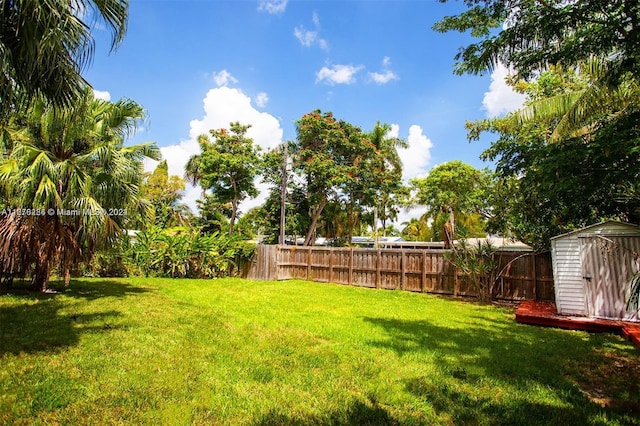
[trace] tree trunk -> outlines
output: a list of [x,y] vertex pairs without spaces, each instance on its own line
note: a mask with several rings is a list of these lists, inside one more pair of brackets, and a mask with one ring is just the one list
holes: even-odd
[[71,269],[69,265],[65,263],[64,268],[64,287],[65,289],[68,288],[70,280],[70,275]]
[[378,231],[377,223],[378,225],[378,210],[377,206],[374,206],[374,217],[373,222],[374,242],[374,248],[378,248],[379,244]]
[[383,206],[382,210],[382,214],[381,218],[380,218],[383,231],[383,238],[386,238],[386,225],[387,219],[386,212],[386,208]]
[[233,234],[234,225],[236,218],[238,205],[237,190],[237,185],[235,179],[231,178],[231,184],[232,190],[234,195],[231,201],[232,205],[232,211],[229,226],[229,235]]
[[353,235],[354,221],[353,215],[354,209],[353,210],[354,202],[354,197],[352,193],[349,196],[348,220],[348,235],[347,244],[350,245],[352,244]]
[[31,290],[36,291],[43,292],[47,290],[49,279],[49,263],[45,261],[37,265],[32,279]]
[[288,147],[287,143],[284,143],[283,148],[283,160],[281,192],[280,224],[279,245],[285,245],[286,235],[286,206],[287,184],[287,167],[288,151]]
[[229,235],[233,235],[234,224],[236,219],[237,211],[237,207],[238,203],[237,199],[234,198],[232,201],[232,211],[230,220],[229,225]]
[[321,215],[322,211],[328,202],[326,198],[321,201],[321,202],[317,208],[313,212],[312,217],[312,221],[310,225],[304,241],[304,246],[308,246],[313,245],[312,242],[315,243],[315,238],[314,238],[318,220],[320,215]]

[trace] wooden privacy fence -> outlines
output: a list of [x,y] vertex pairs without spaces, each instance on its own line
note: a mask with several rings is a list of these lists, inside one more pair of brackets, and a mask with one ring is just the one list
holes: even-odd
[[[393,289],[465,296],[474,296],[468,278],[444,257],[445,250],[341,248],[280,246],[259,245],[247,278],[270,280],[300,279],[382,289]],[[496,285],[496,298],[506,300],[554,300],[554,295],[551,257],[548,253],[540,254],[529,252],[498,251],[495,255],[503,272]]]

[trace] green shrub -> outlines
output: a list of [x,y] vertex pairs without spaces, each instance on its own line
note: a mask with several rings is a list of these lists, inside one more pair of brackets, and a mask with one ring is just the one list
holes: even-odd
[[497,281],[499,264],[495,258],[496,248],[487,240],[483,242],[479,240],[476,245],[470,245],[464,239],[459,242],[458,247],[454,247],[450,252],[445,253],[445,258],[455,265],[455,267],[469,277],[471,285],[480,301],[484,303],[488,303],[492,301],[494,292],[494,287]]
[[240,274],[244,266],[251,258],[255,250],[255,245],[244,241],[237,236],[229,236],[219,233],[203,234],[199,228],[177,228],[169,230],[164,230],[157,228],[153,228],[138,233],[128,252],[128,257],[139,273],[144,276],[183,278],[212,278]]
[[127,266],[127,260],[125,254],[116,250],[99,252],[94,255],[91,260],[80,265],[78,275],[86,277],[126,277],[130,275],[129,269]]

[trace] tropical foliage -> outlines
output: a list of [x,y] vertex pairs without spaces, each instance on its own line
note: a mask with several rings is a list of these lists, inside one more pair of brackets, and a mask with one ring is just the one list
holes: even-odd
[[433,238],[433,232],[431,228],[427,214],[425,214],[418,218],[414,217],[407,221],[402,223],[402,227],[401,234],[404,239],[408,241],[431,241]]
[[[395,217],[405,191],[402,181],[402,167],[397,148],[406,146],[406,141],[390,136],[391,126],[377,122],[370,133],[363,132],[361,128],[334,117],[332,113],[316,110],[303,116],[297,123],[297,140],[289,144],[292,155],[294,174],[300,178],[289,185],[292,192],[305,193],[309,220],[305,233],[305,245],[313,244],[317,233],[335,240],[350,241],[355,229],[362,233],[364,220],[375,230],[380,217],[384,229],[388,220]],[[297,219],[297,225],[305,222]]]
[[4,142],[6,154],[0,160],[0,188],[7,203],[0,220],[0,265],[2,270],[33,277],[32,285],[36,289],[45,290],[53,268],[59,265],[67,282],[71,269],[81,261],[89,259],[96,249],[108,246],[120,237],[132,215],[150,215],[150,206],[139,196],[144,158],[159,159],[159,151],[153,142],[124,147],[124,139],[135,130],[138,123],[144,116],[142,108],[132,100],[124,99],[113,103],[94,98],[90,89],[84,92],[83,101],[72,108],[57,108],[45,100],[36,101],[22,114],[14,115],[2,131],[8,137]]
[[[146,173],[144,179],[142,189],[142,193],[152,206],[154,215],[152,222],[155,226],[166,227],[181,226],[189,223],[192,214],[188,206],[180,202],[184,195],[185,187],[185,181],[177,175],[169,176],[168,169],[168,165],[166,160],[160,162],[152,173]],[[139,229],[145,228],[148,225],[143,221],[137,224]]]
[[235,274],[250,260],[255,249],[253,244],[244,242],[239,236],[229,236],[224,233],[203,234],[198,228],[179,228],[166,230],[158,227],[153,227],[137,233],[127,253],[128,257],[132,264],[135,273],[145,276],[180,278],[212,278]]
[[[442,241],[453,241],[457,232],[456,228],[459,216],[465,217],[470,225],[469,219],[474,218],[480,221],[480,226],[466,227],[466,237],[477,236],[478,231],[481,237],[485,235],[483,223],[484,219],[491,216],[491,210],[488,202],[493,183],[493,175],[487,170],[479,170],[458,160],[438,165],[432,169],[426,177],[412,179],[410,183],[414,192],[415,203],[426,206],[428,210],[427,216],[434,224],[433,233],[442,237]],[[447,231],[440,232],[445,227]]]
[[445,253],[445,258],[450,262],[469,279],[472,289],[478,296],[478,298],[481,302],[488,303],[493,300],[494,288],[499,277],[499,264],[496,258],[497,248],[492,245],[488,240],[483,241],[479,240],[474,244],[468,243],[466,239],[461,239],[451,250]]
[[58,106],[70,107],[74,101],[81,99],[84,90],[88,85],[81,75],[81,71],[91,62],[95,49],[91,29],[96,22],[111,33],[111,49],[115,49],[124,38],[128,17],[128,0],[39,1],[35,0],[3,0],[0,4],[0,121],[7,118],[33,99],[41,97]]
[[515,85],[529,96],[524,110],[505,117],[467,123],[470,139],[477,139],[483,131],[497,133],[500,137],[482,154],[482,158],[495,161],[497,174],[500,178],[492,197],[493,214],[489,222],[489,229],[495,232],[509,233],[539,248],[547,248],[551,236],[609,218],[616,218],[636,222],[640,219],[640,200],[635,196],[638,179],[637,163],[639,159],[640,129],[637,124],[640,111],[637,101],[616,104],[596,101],[596,95],[600,79],[592,73],[593,69],[552,67],[533,83],[519,82]]
[[320,110],[316,110],[303,116],[297,123],[297,142],[292,153],[296,172],[304,179],[305,191],[308,195],[310,223],[306,233],[304,245],[311,245],[315,240],[318,221],[325,207],[331,199],[336,199],[340,186],[345,185],[350,177],[354,176],[357,165],[352,162],[349,152],[360,130],[345,122],[337,119],[329,112],[323,114]]
[[232,234],[238,214],[239,203],[249,197],[254,197],[258,194],[255,184],[255,179],[260,168],[261,162],[259,148],[254,144],[252,139],[246,137],[246,132],[251,126],[236,122],[230,124],[230,129],[210,130],[213,141],[206,135],[201,135],[198,139],[201,152],[190,158],[186,168],[186,176],[192,183],[201,185],[211,196],[213,200],[221,205],[229,203],[231,207],[230,212],[228,234]]
[[480,73],[494,69],[501,62],[516,72],[520,78],[528,79],[554,65],[572,66],[591,57],[611,61],[609,77],[611,82],[616,82],[627,73],[640,77],[640,38],[638,34],[640,23],[640,6],[636,0],[587,0],[577,1],[555,0],[534,1],[526,0],[464,0],[468,10],[454,16],[448,16],[434,25],[435,30],[443,32],[451,31],[468,32],[479,41],[460,49],[456,57],[456,73]]

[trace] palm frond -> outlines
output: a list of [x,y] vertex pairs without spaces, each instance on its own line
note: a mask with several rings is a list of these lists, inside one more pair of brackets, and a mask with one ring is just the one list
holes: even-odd
[[608,115],[616,115],[635,105],[640,106],[640,92],[638,81],[631,77],[616,79],[617,84],[611,85],[612,78],[610,74],[615,73],[615,61],[607,61],[597,58],[592,58],[580,64],[578,70],[589,80],[586,88],[565,93],[533,102],[515,113],[512,117],[519,125],[532,120],[556,120],[557,122],[549,139],[552,143],[568,138],[587,135],[595,129],[594,124]]
[[160,150],[155,142],[145,142],[139,144],[126,147],[122,148],[122,153],[127,156],[131,159],[138,161],[148,158],[154,160],[159,161],[163,158]]

